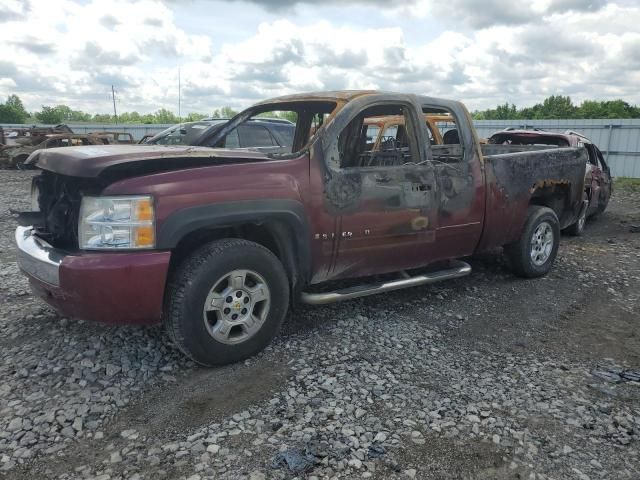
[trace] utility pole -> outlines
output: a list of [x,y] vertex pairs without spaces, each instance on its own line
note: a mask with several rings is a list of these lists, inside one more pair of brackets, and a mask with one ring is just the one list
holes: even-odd
[[179,66],[178,73],[178,118],[180,122],[181,120],[181,83],[180,68]]
[[112,84],[112,94],[113,106],[115,122],[116,124],[118,123],[116,107],[115,94],[114,86]]

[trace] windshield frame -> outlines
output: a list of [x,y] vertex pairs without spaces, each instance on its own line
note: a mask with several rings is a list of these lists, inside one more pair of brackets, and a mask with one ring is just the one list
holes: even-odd
[[[294,140],[291,153],[265,153],[270,158],[284,159],[297,157],[307,150],[313,141],[318,137],[320,133],[342,107],[342,103],[333,98],[312,98],[314,99],[279,100],[263,102],[246,109],[235,116],[220,128],[213,131],[209,131],[206,136],[201,137],[201,144],[212,145],[216,145],[232,131],[241,125],[252,120],[260,120],[259,114],[277,111],[292,111],[297,113],[298,119],[295,125]],[[313,111],[320,113],[325,113],[329,115],[313,134],[309,135],[311,125],[309,121],[311,117],[308,115]],[[306,139],[303,143],[305,134],[302,129],[306,130]],[[299,144],[300,148],[294,148]],[[305,126],[305,122],[310,124]]]

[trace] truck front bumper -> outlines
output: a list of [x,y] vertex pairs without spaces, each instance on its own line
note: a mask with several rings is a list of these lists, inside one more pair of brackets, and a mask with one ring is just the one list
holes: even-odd
[[171,253],[167,251],[128,252],[122,253],[65,252],[55,248],[35,235],[31,227],[17,227],[15,235],[18,251],[18,263],[21,270],[28,276],[33,292],[66,316],[112,324],[153,324],[161,320],[164,293]]

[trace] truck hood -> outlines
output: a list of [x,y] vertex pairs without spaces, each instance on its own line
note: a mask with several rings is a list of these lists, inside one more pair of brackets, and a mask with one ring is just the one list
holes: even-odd
[[29,156],[27,163],[42,169],[65,175],[77,177],[94,178],[99,176],[108,169],[116,167],[122,167],[133,172],[141,169],[146,171],[161,170],[175,170],[186,168],[227,163],[247,162],[264,160],[269,159],[264,153],[246,150],[234,150],[218,148],[183,146],[142,145],[109,145],[54,148],[37,150]]

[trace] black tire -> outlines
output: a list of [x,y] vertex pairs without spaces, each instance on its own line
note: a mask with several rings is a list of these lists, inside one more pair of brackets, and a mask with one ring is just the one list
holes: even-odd
[[[263,350],[271,341],[278,331],[286,315],[289,297],[289,282],[282,264],[272,252],[256,243],[240,239],[224,239],[204,245],[182,261],[170,278],[165,295],[164,321],[169,335],[183,353],[199,364],[205,366],[223,365],[243,360]],[[268,308],[265,319],[257,331],[240,343],[230,344],[219,341],[210,333],[205,323],[204,307],[210,292],[217,281],[235,270],[248,270],[261,276],[268,288]],[[207,325],[221,321],[216,318]],[[216,317],[223,314],[221,310],[215,313]]]
[[580,215],[575,223],[566,228],[564,231],[570,235],[575,236],[581,236],[583,235],[586,223],[588,206],[585,206],[582,210]]
[[603,198],[602,195],[600,197],[597,212],[597,214],[601,214],[604,213],[607,208],[610,199],[611,193],[610,194]]
[[25,163],[29,156],[25,155],[21,155],[15,158],[15,167],[19,170],[28,170],[33,168],[29,165],[26,165]]
[[[511,261],[513,271],[519,276],[529,278],[533,278],[542,276],[548,273],[552,267],[556,257],[559,246],[560,236],[560,229],[558,219],[554,211],[549,208],[541,206],[530,206],[527,211],[527,218],[520,239],[512,244],[506,246],[505,250]],[[545,222],[550,226],[553,236],[551,249],[546,259],[543,263],[537,264],[532,258],[532,238],[538,227]]]

